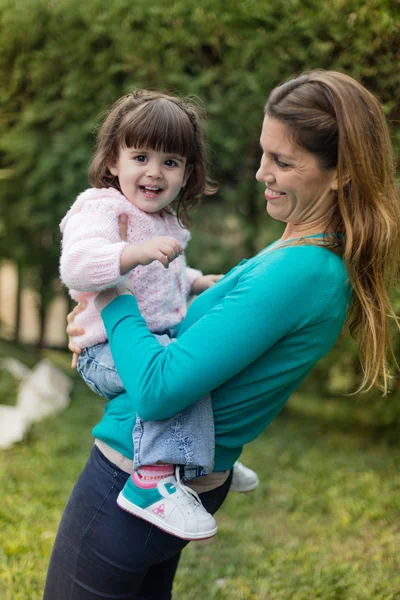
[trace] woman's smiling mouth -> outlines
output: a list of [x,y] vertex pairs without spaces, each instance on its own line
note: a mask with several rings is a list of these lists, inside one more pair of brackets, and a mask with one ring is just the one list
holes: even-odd
[[273,200],[281,197],[283,196],[287,194],[283,192],[278,192],[271,189],[267,187],[264,194],[266,199],[269,200]]

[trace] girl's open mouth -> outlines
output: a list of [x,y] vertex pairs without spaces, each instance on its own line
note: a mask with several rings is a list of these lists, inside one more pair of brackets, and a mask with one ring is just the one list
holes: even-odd
[[143,186],[139,186],[140,191],[147,197],[152,198],[153,198],[157,196],[163,191],[162,189],[157,187]]

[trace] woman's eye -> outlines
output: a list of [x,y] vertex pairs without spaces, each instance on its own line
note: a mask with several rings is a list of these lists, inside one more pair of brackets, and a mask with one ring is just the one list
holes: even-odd
[[275,161],[278,166],[278,167],[282,168],[286,168],[290,167],[290,165],[282,161],[277,158],[275,158]]

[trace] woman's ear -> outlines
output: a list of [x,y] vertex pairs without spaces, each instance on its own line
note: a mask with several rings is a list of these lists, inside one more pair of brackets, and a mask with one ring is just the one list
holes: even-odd
[[[336,191],[338,191],[339,183],[338,174],[337,169],[335,169],[331,183],[331,190]],[[346,173],[345,173],[343,177],[343,186],[348,184],[351,180],[350,174]]]
[[338,178],[338,174],[337,169],[334,169],[331,182],[330,189],[333,191],[337,191],[339,186]]
[[186,166],[183,180],[182,187],[184,187],[185,186],[193,171],[194,167],[192,164],[190,164]]

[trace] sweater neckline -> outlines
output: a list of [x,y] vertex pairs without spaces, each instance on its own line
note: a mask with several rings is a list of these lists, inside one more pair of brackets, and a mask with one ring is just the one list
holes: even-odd
[[281,248],[285,247],[290,246],[290,243],[304,239],[316,238],[321,237],[326,237],[330,234],[324,233],[318,233],[314,234],[310,234],[310,235],[293,238],[288,239],[283,242],[281,242],[281,238],[273,242],[268,246],[259,252],[256,256],[260,257],[268,253],[281,243],[282,244]]

